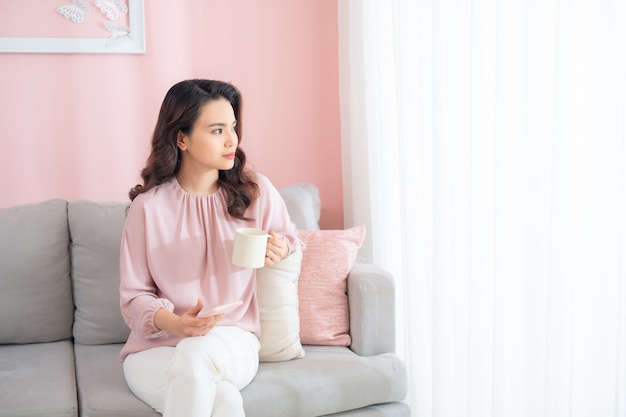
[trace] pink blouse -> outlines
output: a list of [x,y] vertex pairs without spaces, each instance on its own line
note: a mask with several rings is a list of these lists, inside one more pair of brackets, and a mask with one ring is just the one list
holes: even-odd
[[238,267],[231,263],[232,250],[235,230],[240,227],[254,227],[268,231],[274,231],[284,236],[292,253],[301,242],[280,194],[265,176],[257,174],[260,196],[248,207],[245,216],[255,220],[248,222],[231,217],[227,211],[226,195],[221,189],[209,195],[191,195],[182,189],[175,178],[136,197],[130,206],[122,237],[120,257],[120,300],[122,316],[132,331],[120,354],[122,360],[130,353],[160,346],[175,346],[181,338],[156,328],[154,324],[154,315],[158,309],[165,308],[180,315],[196,304],[199,297],[204,303],[203,313],[219,305],[242,300],[243,305],[227,313],[219,325],[235,325],[259,335],[260,331],[259,309],[256,297],[256,270]]

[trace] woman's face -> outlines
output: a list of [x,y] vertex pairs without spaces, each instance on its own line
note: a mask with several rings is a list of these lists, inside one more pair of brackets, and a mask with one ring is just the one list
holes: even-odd
[[221,98],[206,103],[200,109],[200,114],[188,135],[179,132],[177,144],[181,152],[181,166],[186,165],[185,169],[191,168],[198,171],[226,170],[233,169],[238,142],[238,137],[235,129],[237,123],[232,106],[226,99]]

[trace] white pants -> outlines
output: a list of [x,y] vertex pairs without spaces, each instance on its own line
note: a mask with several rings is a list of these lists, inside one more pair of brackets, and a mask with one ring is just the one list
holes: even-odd
[[166,417],[190,417],[245,416],[242,399],[239,391],[251,382],[258,370],[260,345],[257,336],[236,326],[217,326],[204,336],[196,337],[188,337],[180,341],[176,347],[159,347],[128,355],[125,359],[123,365],[126,380],[131,390],[136,396]]

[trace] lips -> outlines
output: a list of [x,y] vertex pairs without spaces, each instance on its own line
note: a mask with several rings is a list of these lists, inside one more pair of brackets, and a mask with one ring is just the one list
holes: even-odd
[[235,157],[235,152],[231,153],[224,155],[225,158],[230,159],[234,159]]

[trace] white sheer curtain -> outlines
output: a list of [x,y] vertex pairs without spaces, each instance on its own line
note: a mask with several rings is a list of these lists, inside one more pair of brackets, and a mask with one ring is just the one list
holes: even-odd
[[407,361],[410,377],[409,401],[415,416],[533,417],[538,416],[626,416],[626,88],[626,1],[535,0],[517,1],[483,0],[339,0],[340,71],[346,226],[366,223],[369,236],[362,253],[391,271],[395,275],[398,301],[398,351]]

